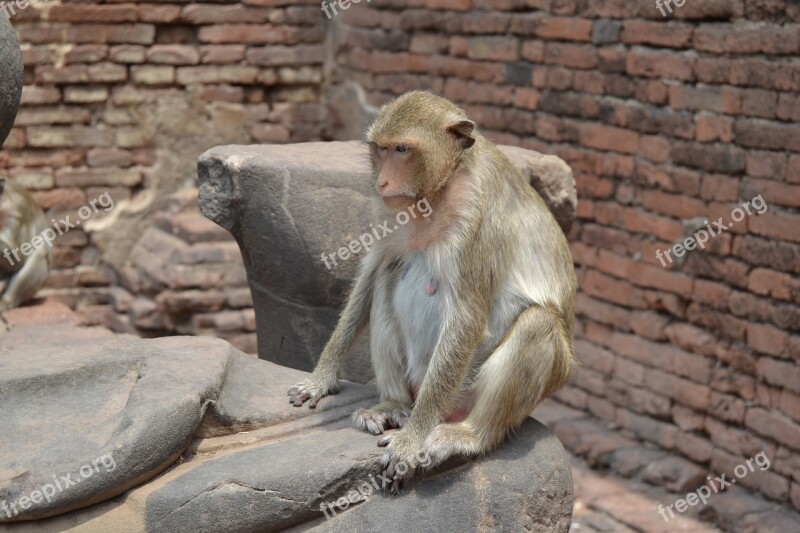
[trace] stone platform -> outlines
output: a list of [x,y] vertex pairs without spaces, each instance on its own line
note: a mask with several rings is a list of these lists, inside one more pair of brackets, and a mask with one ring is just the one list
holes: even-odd
[[382,451],[373,436],[355,430],[348,419],[355,409],[377,401],[370,386],[344,382],[340,394],[324,399],[316,410],[291,407],[285,390],[307,374],[245,355],[222,340],[200,337],[171,337],[145,341],[103,329],[81,327],[76,316],[60,303],[42,302],[4,313],[0,332],[0,410],[5,430],[0,435],[0,531],[121,531],[128,532],[285,531],[409,531],[408,519],[413,517],[413,531],[530,530],[540,532],[564,532],[569,529],[573,499],[568,457],[557,438],[538,421],[530,419],[510,442],[489,456],[444,470],[412,484],[403,495],[393,497],[365,489],[374,481]]

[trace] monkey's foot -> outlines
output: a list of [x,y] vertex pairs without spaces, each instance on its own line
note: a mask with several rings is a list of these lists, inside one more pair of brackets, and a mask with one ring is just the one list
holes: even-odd
[[451,424],[447,423],[437,425],[426,438],[423,448],[424,453],[430,458],[432,465],[439,465],[451,457],[456,456],[473,457],[485,451],[480,438],[471,427],[463,423]]
[[383,433],[385,429],[396,428],[401,428],[405,426],[410,415],[411,406],[397,401],[385,401],[369,409],[362,408],[353,413],[353,420],[356,427],[360,430],[376,435]]
[[406,428],[390,435],[385,435],[378,440],[378,446],[388,448],[380,462],[380,472],[377,477],[382,480],[382,489],[392,494],[398,494],[402,489],[405,482],[411,479],[431,464],[430,459],[421,447],[422,441]]
[[323,379],[316,377],[312,374],[312,376],[305,380],[292,386],[288,391],[289,401],[296,407],[302,406],[304,402],[309,401],[309,408],[315,408],[320,399],[325,396],[338,392],[338,384],[336,379],[330,380]]

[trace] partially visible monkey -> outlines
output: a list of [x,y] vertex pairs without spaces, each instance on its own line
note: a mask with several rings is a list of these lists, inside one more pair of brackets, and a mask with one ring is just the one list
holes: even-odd
[[[502,444],[510,431],[520,426],[541,400],[562,386],[576,366],[571,342],[577,281],[567,240],[547,206],[514,165],[477,128],[459,107],[431,93],[414,91],[384,106],[367,134],[378,198],[375,203],[380,221],[426,198],[432,208],[431,216],[416,219],[375,243],[363,260],[357,280],[339,322],[311,377],[289,389],[290,401],[298,407],[308,400],[313,409],[321,398],[336,391],[341,362],[361,331],[370,323],[371,355],[381,399],[379,405],[353,413],[356,427],[377,435],[389,428],[403,428],[378,440],[378,446],[389,446],[383,458],[384,474],[399,481],[412,475],[423,457],[432,467],[455,455],[476,456]],[[409,469],[397,468],[402,461]]]
[[13,181],[0,176],[0,255],[0,312],[17,306],[33,298],[36,293],[45,283],[51,266],[50,242],[44,237],[49,230],[55,238],[55,232],[48,225],[47,220],[42,210],[28,192]]

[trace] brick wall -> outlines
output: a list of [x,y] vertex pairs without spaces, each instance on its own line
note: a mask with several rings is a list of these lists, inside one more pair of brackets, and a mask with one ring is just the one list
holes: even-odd
[[[370,5],[354,5],[340,17],[335,74],[337,81],[356,80],[376,104],[412,88],[429,88],[461,104],[494,140],[560,155],[574,167],[579,197],[579,220],[570,237],[580,282],[576,350],[583,367],[557,400],[608,421],[640,439],[680,455],[714,473],[723,473],[763,450],[773,462],[769,471],[740,481],[772,499],[800,506],[800,181],[800,4],[791,1],[690,1],[663,18],[652,2],[529,0],[417,0],[409,9],[374,0]],[[760,193],[768,206],[766,214],[747,216],[699,250],[689,251],[664,268],[656,255],[721,216],[730,225],[732,209]]]
[[155,3],[83,2],[35,2],[10,18],[20,38],[25,66],[25,85],[16,124],[0,156],[0,169],[30,189],[49,217],[60,220],[69,213],[75,222],[77,209],[108,191],[116,206],[108,213],[101,211],[85,224],[60,237],[54,249],[55,266],[44,293],[83,308],[98,321],[98,306],[110,304],[110,286],[115,285],[131,251],[153,221],[161,198],[194,181],[197,155],[214,145],[236,143],[285,142],[320,139],[322,122],[320,100],[324,30],[318,9],[294,0],[254,0],[221,4],[202,4],[179,0]]

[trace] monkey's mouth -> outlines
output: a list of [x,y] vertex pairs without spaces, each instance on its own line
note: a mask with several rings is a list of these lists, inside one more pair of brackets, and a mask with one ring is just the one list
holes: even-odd
[[381,198],[386,205],[390,207],[394,207],[403,206],[414,201],[413,197],[400,194],[396,195],[390,196],[382,196]]

